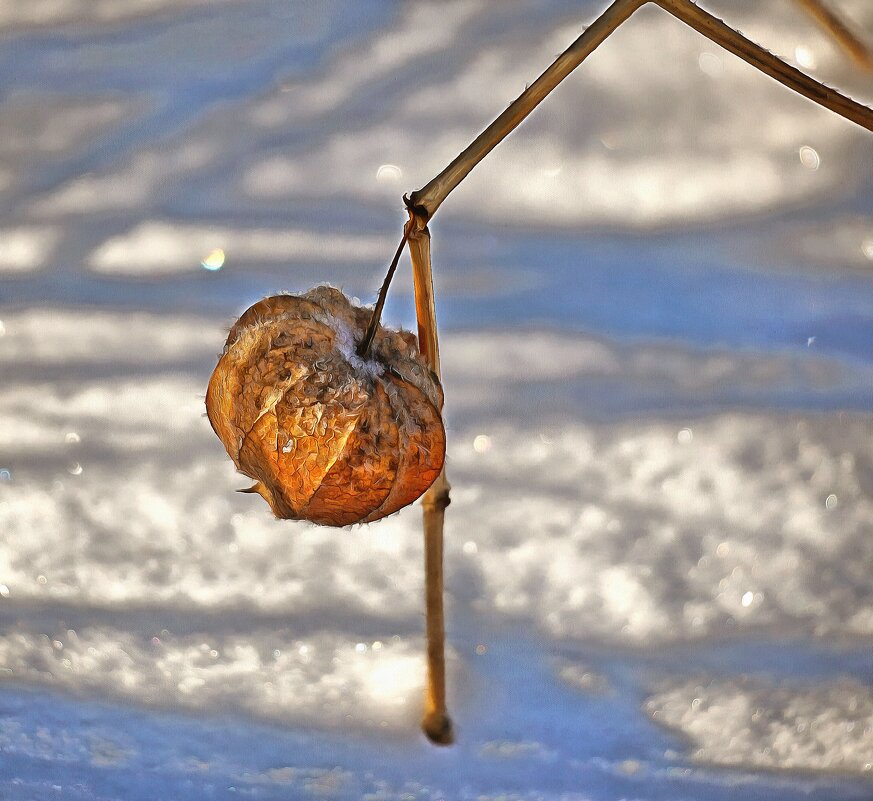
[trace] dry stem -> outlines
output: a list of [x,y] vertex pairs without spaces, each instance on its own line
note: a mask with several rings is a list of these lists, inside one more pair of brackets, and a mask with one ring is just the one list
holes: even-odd
[[[447,712],[446,703],[444,642],[445,634],[443,595],[443,529],[445,508],[449,503],[449,486],[444,469],[422,500],[424,537],[427,656],[427,685],[422,730],[433,743],[447,745],[453,742],[452,724]],[[440,376],[439,352],[430,255],[430,235],[422,218],[410,211],[410,219],[406,227],[413,271],[420,352],[436,375]]]

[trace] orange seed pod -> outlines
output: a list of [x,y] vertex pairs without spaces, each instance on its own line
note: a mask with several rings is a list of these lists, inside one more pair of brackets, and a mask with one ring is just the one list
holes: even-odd
[[306,519],[322,525],[342,526],[380,519],[413,502],[426,491],[442,470],[445,452],[445,435],[441,417],[442,391],[437,378],[419,356],[414,334],[379,327],[366,358],[359,357],[355,350],[370,320],[371,310],[353,306],[341,291],[322,285],[301,296],[281,295],[265,298],[249,308],[231,328],[225,349],[210,379],[205,403],[211,424],[238,469],[257,482],[251,490],[263,496],[279,519]]

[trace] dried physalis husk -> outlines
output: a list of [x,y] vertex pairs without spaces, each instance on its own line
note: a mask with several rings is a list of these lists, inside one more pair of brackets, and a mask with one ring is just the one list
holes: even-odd
[[380,519],[413,502],[425,492],[443,469],[445,436],[441,415],[442,391],[436,376],[420,358],[414,334],[379,328],[365,359],[355,353],[373,312],[353,305],[339,290],[320,286],[301,296],[279,295],[262,300],[248,309],[232,327],[223,353],[210,380],[205,403],[210,422],[239,470],[257,481],[252,490],[264,497],[278,518],[309,520],[322,525],[341,526]]

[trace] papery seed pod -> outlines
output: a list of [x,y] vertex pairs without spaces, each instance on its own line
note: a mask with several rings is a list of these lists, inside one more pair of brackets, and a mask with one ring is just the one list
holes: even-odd
[[439,475],[444,462],[445,436],[441,415],[442,391],[437,378],[419,356],[414,334],[379,328],[365,359],[355,353],[371,316],[370,310],[353,306],[339,290],[324,286],[300,296],[280,295],[267,298],[250,307],[231,328],[224,351],[210,379],[205,403],[210,422],[239,470],[258,482],[250,489],[266,499],[277,518],[305,519],[324,525],[340,526],[377,520],[396,511],[420,497]]

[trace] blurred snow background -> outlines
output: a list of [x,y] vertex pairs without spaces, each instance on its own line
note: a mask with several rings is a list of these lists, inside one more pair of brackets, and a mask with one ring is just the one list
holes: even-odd
[[[261,499],[232,492],[242,484],[202,414],[206,382],[234,316],[263,294],[329,282],[372,300],[404,218],[399,196],[426,183],[598,13],[598,3],[558,1],[355,2],[0,2],[0,466],[0,796],[12,799],[329,798],[868,799],[873,791],[873,498],[873,140],[866,132],[792,95],[654,8],[637,13],[449,198],[432,225],[446,391],[452,500],[446,546],[452,702],[460,743],[443,752],[424,744],[417,729],[422,687],[422,560],[417,507],[374,525],[340,532],[272,520]],[[790,2],[712,2],[707,7],[790,61],[869,104],[870,84]],[[414,327],[410,278],[401,273],[386,309],[389,323]],[[862,0],[837,5],[871,39],[873,8]]]

